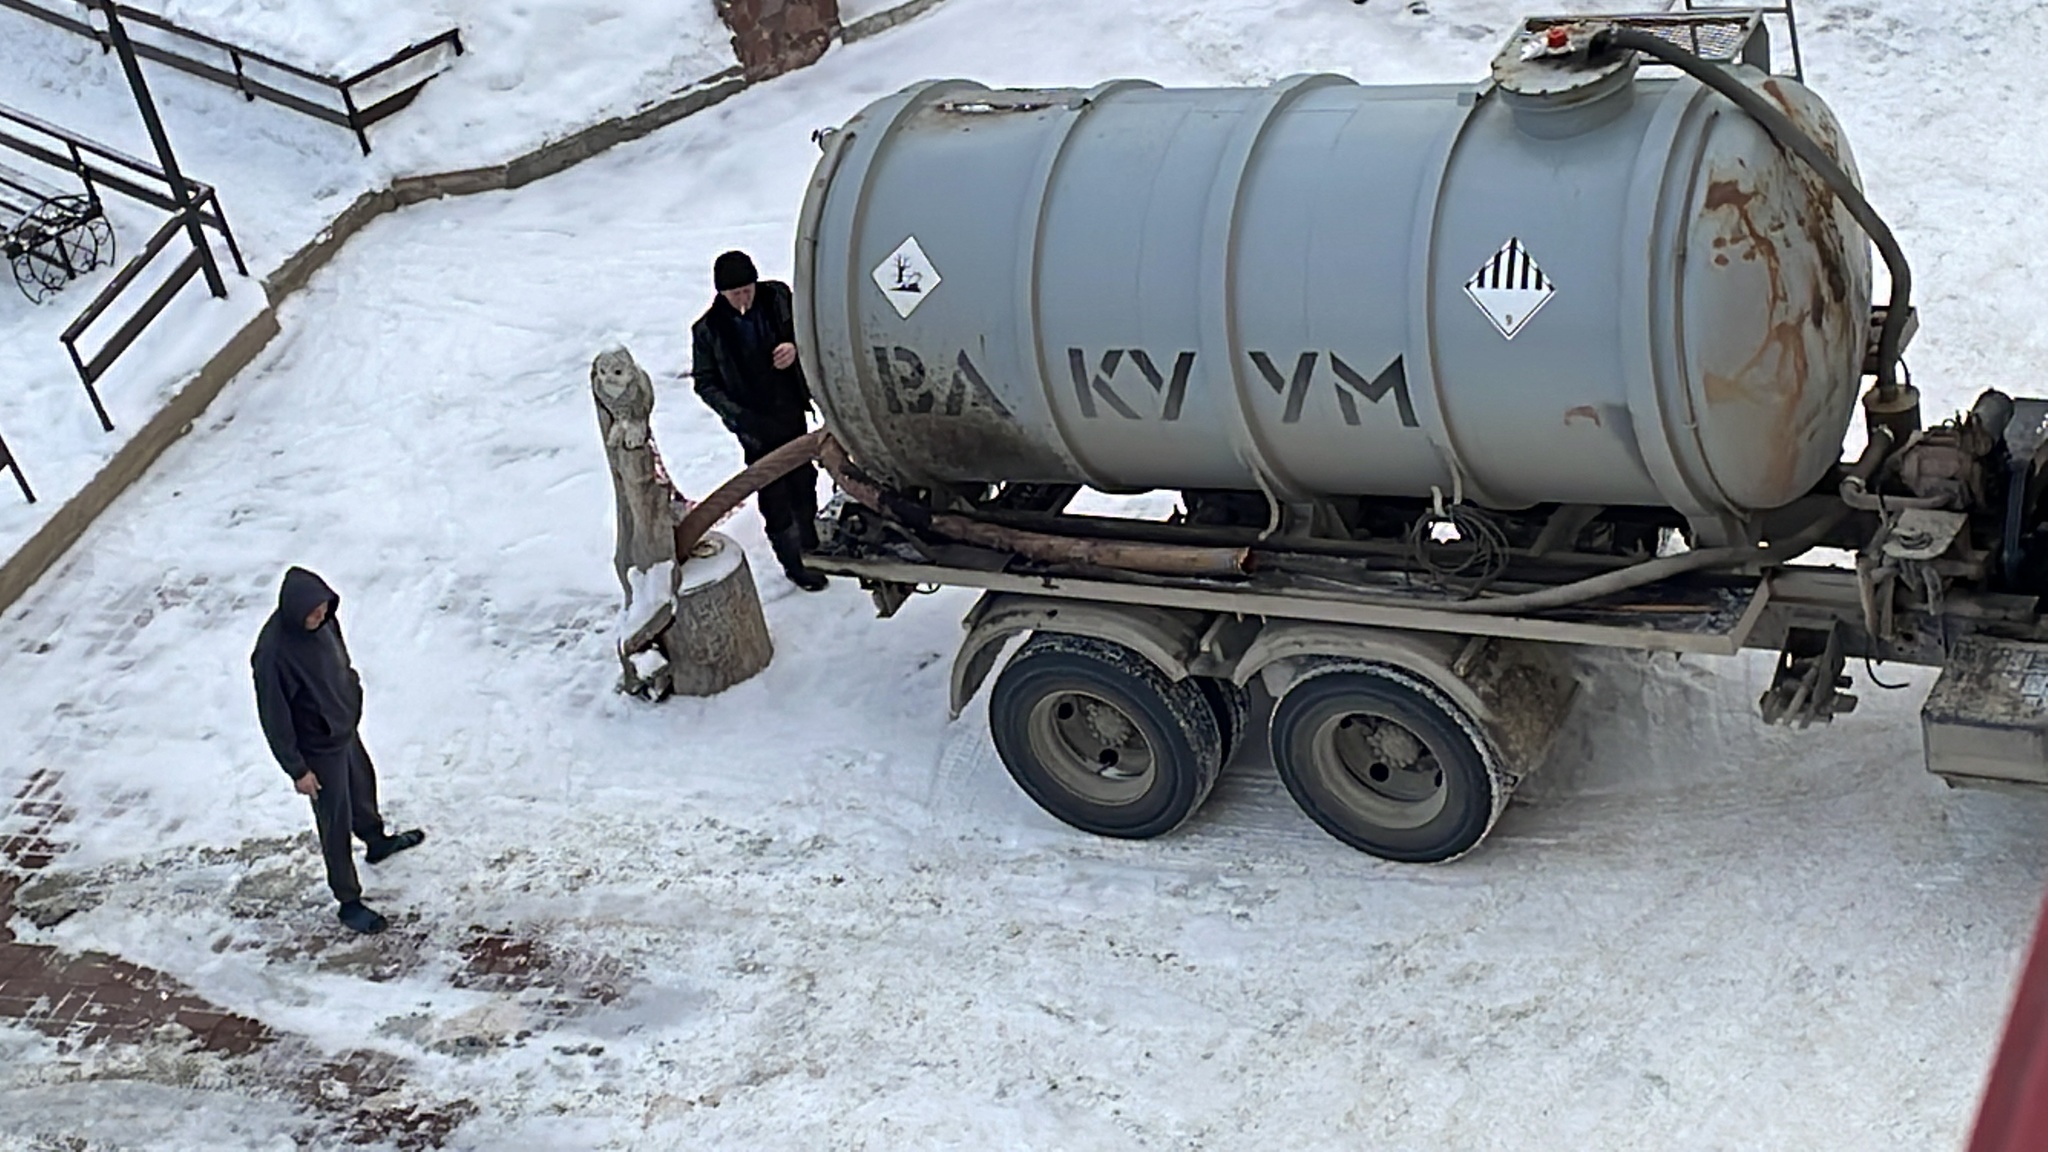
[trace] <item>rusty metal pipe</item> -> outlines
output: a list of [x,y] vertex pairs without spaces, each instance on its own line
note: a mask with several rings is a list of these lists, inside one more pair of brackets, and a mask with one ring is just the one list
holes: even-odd
[[701,502],[693,506],[675,528],[676,555],[679,562],[686,559],[695,546],[719,520],[761,489],[816,458],[829,434],[819,429],[799,437],[770,452],[727,481]]
[[[1846,505],[1829,512],[1804,529],[1772,547],[1741,546],[1706,549],[1656,559],[1567,584],[1525,593],[1475,600],[1420,601],[1410,598],[1361,595],[1348,598],[1360,603],[1478,615],[1519,614],[1569,606],[1635,589],[1690,572],[1755,563],[1773,566],[1788,563],[1818,545],[1850,512]],[[1123,544],[1123,559],[1156,560],[1162,567],[1104,564],[1163,575],[1240,575],[1249,560],[1249,550],[1159,545]],[[965,527],[1004,533],[1002,544],[992,534],[983,537],[989,546],[1002,547],[1045,562],[1076,562],[1075,553],[1052,554],[1045,545],[1051,541],[1063,546],[1115,543],[1031,533],[941,514],[931,516],[933,530],[952,536],[940,526],[940,519],[957,532]],[[821,464],[847,494],[862,504],[884,511],[898,501],[858,471],[841,446],[828,437],[820,451]],[[1849,471],[1850,478],[1868,479],[1889,455],[1893,442],[1889,434],[1878,429]]]
[[1838,496],[1845,504],[1855,510],[1882,513],[1920,509],[1925,510],[1946,508],[1953,502],[1946,496],[1898,496],[1870,492],[1865,485],[1854,477],[1848,477],[1843,480]]
[[857,502],[878,511],[885,511],[883,491],[878,483],[869,478],[854,465],[843,446],[827,432],[818,450],[817,457],[819,464],[842,490]]
[[1000,526],[953,514],[934,514],[930,520],[934,532],[972,544],[1007,551],[1044,563],[1089,565],[1158,575],[1204,577],[1241,577],[1246,573],[1250,554],[1248,549],[1156,544],[1050,535]]
[[1844,483],[1853,480],[1860,485],[1867,485],[1887,459],[1896,446],[1897,438],[1891,429],[1880,426],[1870,430],[1869,437],[1862,452],[1846,473]]
[[[1360,603],[1478,615],[1516,614],[1571,606],[1697,571],[1748,564],[1785,565],[1818,545],[1851,511],[1846,505],[1829,511],[1804,529],[1773,546],[1738,546],[1698,550],[1653,560],[1567,584],[1526,593],[1475,600],[1419,601],[1415,599],[1366,595],[1349,597]],[[1251,557],[1248,549],[1145,544],[1056,536],[1008,528],[949,514],[928,514],[931,529],[941,534],[1051,563],[1091,563],[1151,574],[1186,576],[1234,576],[1243,574]],[[838,442],[827,435],[818,451],[820,463],[850,497],[883,512],[902,502],[859,471]],[[1894,442],[1887,431],[1878,428],[1848,473],[1848,478],[1866,482],[1888,457]],[[1090,554],[1089,548],[1114,550]]]
[[1242,577],[1250,563],[1250,549],[1160,544],[1064,536],[1016,529],[955,514],[930,512],[911,507],[862,473],[837,441],[827,436],[818,453],[820,463],[847,495],[868,507],[894,515],[900,510],[919,525],[939,535],[967,543],[1010,552],[1039,563],[1080,564],[1148,574],[1190,577]]

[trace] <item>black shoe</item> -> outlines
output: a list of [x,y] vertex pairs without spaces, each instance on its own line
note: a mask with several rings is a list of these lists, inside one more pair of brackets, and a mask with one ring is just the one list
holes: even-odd
[[804,591],[811,592],[823,591],[828,582],[824,575],[808,569],[803,563],[804,549],[800,526],[792,525],[769,535],[771,546],[788,579]]
[[395,854],[419,845],[425,838],[425,831],[416,829],[402,832],[384,839],[368,847],[365,858],[369,864],[377,864]]
[[337,915],[342,924],[354,932],[367,935],[381,933],[388,927],[386,918],[358,901],[351,901],[341,905]]

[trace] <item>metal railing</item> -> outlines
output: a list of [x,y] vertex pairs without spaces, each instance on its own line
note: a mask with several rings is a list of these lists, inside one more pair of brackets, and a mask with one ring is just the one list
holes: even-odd
[[0,105],[0,147],[75,175],[96,199],[105,190],[172,213],[140,253],[131,258],[60,335],[104,430],[114,427],[95,386],[109,368],[194,276],[209,266],[212,254],[196,243],[133,313],[129,314],[96,351],[81,351],[81,340],[168,247],[181,229],[194,234],[198,225],[212,228],[224,241],[238,271],[248,273],[213,186],[184,178],[182,204],[163,169],[14,109]]
[[18,462],[5,442],[4,437],[0,437],[0,466],[11,471],[27,502],[34,503],[36,498]]
[[[151,30],[163,41],[136,40],[135,55],[239,91],[250,101],[263,100],[353,131],[365,156],[371,152],[367,128],[410,105],[423,87],[442,71],[426,59],[446,49],[457,57],[465,53],[458,28],[405,47],[376,64],[348,76],[331,76],[180,26],[162,16],[121,4],[112,5],[122,20]],[[0,8],[10,9],[90,39],[111,52],[109,33],[87,19],[83,0],[0,0]]]
[[1742,3],[1738,0],[1682,0],[1684,12],[1703,12],[1726,11],[1733,8],[1744,8],[1756,11],[1762,18],[1777,17],[1782,19],[1786,25],[1788,45],[1792,59],[1792,76],[1797,82],[1804,83],[1803,62],[1795,9],[1795,0],[1783,0],[1779,3]]
[[[116,361],[169,304],[206,266],[208,254],[197,246],[187,249],[184,257],[142,302],[89,356],[80,350],[80,342],[88,330],[104,317],[120,297],[197,217],[201,223],[217,223],[221,218],[216,194],[209,188],[195,198],[192,207],[176,213],[162,225],[138,255],[129,261],[60,335],[105,431],[112,431],[114,427],[95,386]],[[237,251],[234,256],[240,272],[248,274]]]

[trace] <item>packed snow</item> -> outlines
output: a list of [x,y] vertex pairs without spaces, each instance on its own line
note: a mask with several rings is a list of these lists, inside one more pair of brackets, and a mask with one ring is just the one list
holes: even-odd
[[[263,305],[258,282],[360,195],[400,177],[500,164],[604,118],[629,114],[737,67],[729,36],[711,0],[635,4],[579,0],[524,5],[476,2],[305,4],[271,0],[144,0],[138,7],[164,14],[186,27],[328,75],[348,75],[452,27],[460,30],[466,52],[426,86],[413,105],[368,130],[375,152],[365,158],[350,131],[161,66],[145,66],[149,85],[186,175],[215,186],[254,278],[230,278],[230,300],[223,305],[190,287],[99,385],[118,430],[103,432],[57,336],[115,273],[118,263],[79,280],[39,307],[19,297],[0,269],[0,343],[9,349],[8,387],[0,392],[0,429],[42,502],[22,504],[9,478],[0,508],[0,553],[11,553],[55,512],[192,373]],[[153,163],[155,157],[117,60],[90,41],[12,11],[0,10],[0,102]],[[108,197],[120,261],[136,253],[163,221],[161,212]],[[84,341],[89,354],[171,266],[165,258]],[[900,7],[907,0],[872,0],[864,15]],[[270,71],[258,77],[297,91],[305,88]],[[46,0],[53,10],[84,13],[72,0]],[[180,48],[224,68],[215,55],[186,43]],[[164,42],[164,36],[137,24],[135,38]],[[27,165],[0,148],[0,163]]]
[[636,634],[665,607],[673,608],[673,589],[676,583],[675,564],[665,560],[649,569],[634,568],[629,570],[626,603],[621,610],[616,631],[622,649],[628,638]]
[[[1915,710],[1932,676],[1912,671],[1827,729],[1787,733],[1753,719],[1770,661],[1590,653],[1576,718],[1480,852],[1449,868],[1390,867],[1341,847],[1298,814],[1257,752],[1242,757],[1189,827],[1153,843],[1095,840],[1052,822],[1011,785],[990,748],[981,705],[949,724],[945,683],[969,594],[940,591],[882,622],[847,580],[808,596],[781,580],[752,511],[728,523],[760,582],[777,653],[766,673],[714,699],[649,704],[614,694],[612,499],[587,382],[590,356],[622,341],[657,379],[656,427],[677,484],[701,496],[741,466],[736,446],[677,378],[717,251],[738,246],[783,278],[816,128],[842,122],[871,99],[933,74],[1047,86],[1138,74],[1170,84],[1254,83],[1317,68],[1380,82],[1477,77],[1521,6],[1502,0],[1434,0],[1431,15],[1342,0],[951,0],[927,16],[523,191],[422,205],[376,221],[283,312],[284,335],[0,625],[0,791],[52,769],[73,812],[57,871],[96,888],[91,907],[21,939],[115,953],[327,1052],[369,1048],[405,1060],[418,1098],[480,1105],[450,1142],[462,1148],[818,1147],[1948,1148],[1966,1132],[2045,881],[2041,798],[1948,791],[1922,772]],[[2048,19],[2030,0],[1941,5],[1869,0],[1800,4],[1809,77],[1842,117],[1875,200],[1918,261],[1923,328],[1912,357],[1931,412],[1963,404],[1983,386],[2039,393],[2048,347],[2028,262],[2046,226],[2028,214],[2043,173],[2016,114],[2048,95],[2030,48]],[[365,732],[394,824],[427,826],[431,840],[363,877],[395,929],[369,952],[338,938],[305,811],[256,732],[246,655],[289,562],[329,579],[370,696]],[[120,1146],[280,1147],[292,1109],[215,1071],[100,1050],[66,1053],[35,1033],[0,1026],[0,1137]],[[173,123],[198,151],[217,133],[218,181],[317,181],[280,113],[236,104]],[[472,927],[545,940],[566,983],[612,989],[563,1011],[547,991],[454,986]],[[66,99],[94,102],[92,70],[50,69]],[[10,440],[49,412],[0,408]],[[0,52],[53,47],[0,24]],[[532,23],[519,49],[547,63],[546,28]]]

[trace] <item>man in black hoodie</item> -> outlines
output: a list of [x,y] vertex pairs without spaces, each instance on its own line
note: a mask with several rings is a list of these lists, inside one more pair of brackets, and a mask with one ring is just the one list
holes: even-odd
[[[758,281],[756,267],[745,252],[728,251],[714,261],[714,283],[718,293],[708,310],[692,325],[694,390],[738,439],[748,465],[805,433],[811,397],[796,353],[792,290],[779,281]],[[816,469],[805,464],[763,488],[756,497],[772,547],[788,578],[807,592],[825,588],[827,577],[803,566],[804,549],[816,547]]]
[[364,905],[351,850],[351,833],[367,845],[367,859],[372,865],[422,842],[425,834],[417,829],[387,836],[378,807],[375,770],[357,733],[363,702],[361,682],[350,661],[337,616],[339,598],[321,578],[308,570],[291,566],[283,577],[277,608],[262,629],[251,657],[260,722],[271,750],[298,792],[311,798],[330,888],[340,904],[339,919],[354,932],[373,933],[384,930],[386,919]]

